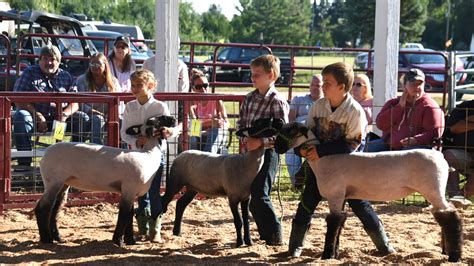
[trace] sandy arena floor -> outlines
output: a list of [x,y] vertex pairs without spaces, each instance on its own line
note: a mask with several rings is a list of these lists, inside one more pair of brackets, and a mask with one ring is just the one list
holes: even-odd
[[[113,245],[111,241],[117,215],[117,205],[101,204],[83,207],[69,207],[64,209],[59,219],[60,232],[67,243],[57,244],[38,244],[39,237],[35,219],[31,209],[9,210],[0,217],[0,263],[15,264],[99,264],[117,264],[124,265],[154,263],[185,264],[194,263],[220,264],[229,263],[321,263],[320,257],[322,252],[325,228],[324,217],[328,211],[326,203],[321,204],[315,216],[305,249],[301,257],[291,259],[286,257],[287,246],[277,247],[267,246],[258,239],[255,223],[251,222],[251,233],[255,245],[235,248],[235,231],[230,210],[225,199],[219,198],[192,202],[185,213],[181,236],[172,236],[172,229],[174,218],[174,203],[170,205],[169,211],[164,218],[163,232],[165,244],[154,244],[144,242],[122,249]],[[374,205],[383,222],[397,253],[383,257],[379,256],[359,222],[351,212],[342,233],[339,259],[323,261],[330,264],[349,263],[380,263],[439,264],[447,262],[447,256],[442,255],[438,244],[440,239],[440,230],[431,214],[422,207],[380,204]],[[465,226],[463,264],[474,265],[474,210],[460,210]],[[284,240],[288,242],[291,226],[291,218],[295,211],[298,202],[284,202],[284,216],[283,220]],[[277,212],[281,214],[280,206],[276,206]]]

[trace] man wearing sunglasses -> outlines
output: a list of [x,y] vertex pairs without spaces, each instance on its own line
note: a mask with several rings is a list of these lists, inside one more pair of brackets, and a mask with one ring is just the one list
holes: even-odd
[[[41,49],[38,65],[31,66],[24,70],[22,74],[16,82],[13,91],[18,92],[36,92],[40,93],[47,92],[77,92],[75,85],[74,79],[70,73],[59,68],[61,59],[61,54],[59,50],[56,46],[46,46]],[[44,133],[51,129],[53,120],[60,120],[64,122],[74,114],[78,109],[78,103],[63,104],[60,109],[60,113],[58,113],[56,103],[15,103],[16,107],[16,111],[13,117],[13,134],[17,150],[22,151],[27,151],[32,149],[31,134],[34,132]],[[29,167],[32,161],[32,157],[23,157],[17,160],[20,167],[15,170],[20,171]],[[73,122],[73,130],[78,130],[79,121],[84,117],[77,117]],[[73,132],[73,142],[74,136],[78,136],[77,132]]]

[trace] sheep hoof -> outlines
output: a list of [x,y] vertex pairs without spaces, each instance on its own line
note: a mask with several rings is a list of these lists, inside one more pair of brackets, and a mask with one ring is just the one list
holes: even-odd
[[245,239],[245,244],[248,246],[252,246],[253,244],[252,240],[250,239],[246,240]]
[[243,240],[239,240],[236,242],[236,246],[237,248],[242,246],[243,244]]
[[452,252],[449,254],[448,261],[449,262],[459,262],[461,257],[462,256],[458,253],[460,252]]
[[125,247],[124,241],[123,238],[113,238],[112,240],[115,245],[122,248]]
[[50,237],[43,237],[45,238],[40,238],[40,243],[43,244],[51,244],[53,243],[53,239]]
[[133,236],[130,238],[125,238],[124,241],[126,245],[136,245],[136,241],[134,237]]

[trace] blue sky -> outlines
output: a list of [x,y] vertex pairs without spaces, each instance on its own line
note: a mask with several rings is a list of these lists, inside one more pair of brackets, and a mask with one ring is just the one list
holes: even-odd
[[239,0],[186,0],[186,2],[191,2],[195,11],[201,14],[201,13],[206,12],[211,4],[215,4],[221,7],[223,15],[224,14],[230,21],[235,13],[236,14],[237,14],[237,10],[235,8],[236,5],[239,5]]

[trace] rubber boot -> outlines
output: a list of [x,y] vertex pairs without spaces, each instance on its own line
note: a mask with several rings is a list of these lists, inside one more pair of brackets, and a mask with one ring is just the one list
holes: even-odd
[[293,219],[292,225],[289,243],[289,246],[288,253],[290,257],[300,257],[300,256],[302,252],[306,236],[308,231],[309,231],[310,225],[311,224],[303,225],[298,225]]
[[455,196],[462,195],[462,192],[459,186],[460,180],[459,173],[456,171],[449,173],[449,176],[446,189],[447,191],[448,197],[451,198]]
[[381,223],[380,224],[378,230],[371,230],[365,229],[365,230],[380,253],[384,256],[391,254],[397,251],[390,245],[388,238]]
[[156,220],[151,219],[151,217],[148,221],[149,229],[149,238],[150,242],[162,243],[163,242],[161,236],[161,216],[162,215],[158,216]]
[[150,209],[148,208],[146,208],[140,212],[139,213],[138,209],[135,209],[135,217],[137,221],[138,229],[138,235],[140,236],[144,236],[148,235],[149,229],[148,224],[148,220],[150,216]]

